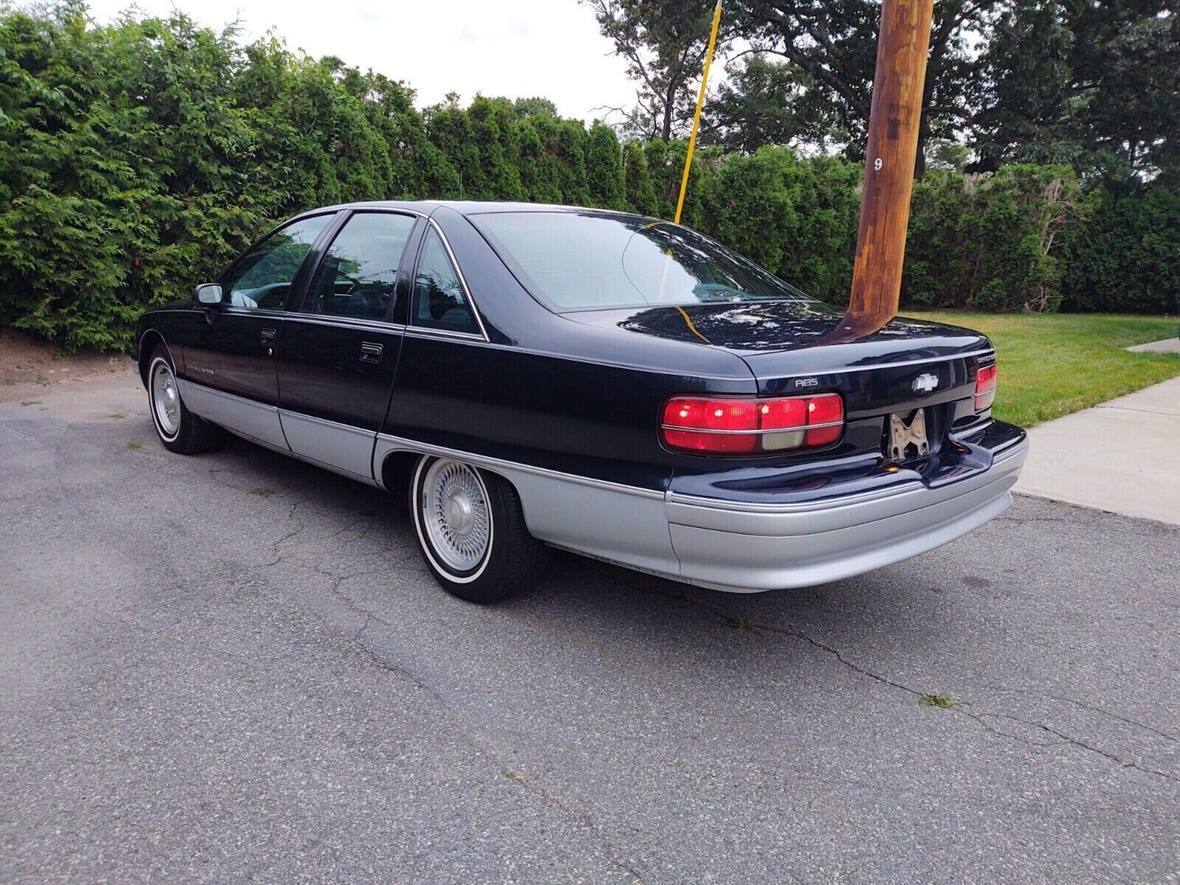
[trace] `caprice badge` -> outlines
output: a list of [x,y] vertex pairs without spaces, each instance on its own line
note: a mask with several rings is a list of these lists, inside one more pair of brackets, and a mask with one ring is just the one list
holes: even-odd
[[939,380],[937,375],[930,373],[923,373],[915,378],[912,383],[912,389],[915,393],[924,394],[932,391],[939,385]]

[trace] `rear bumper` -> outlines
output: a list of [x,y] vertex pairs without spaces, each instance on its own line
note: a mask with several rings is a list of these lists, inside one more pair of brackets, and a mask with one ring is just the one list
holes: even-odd
[[1022,438],[994,455],[990,468],[951,483],[931,488],[919,481],[859,495],[788,504],[761,504],[712,500],[668,493],[666,504],[671,540],[680,565],[681,581],[738,593],[815,585],[852,576],[915,556],[951,541],[1002,513],[1011,503],[1011,491],[1028,452],[1027,437]]

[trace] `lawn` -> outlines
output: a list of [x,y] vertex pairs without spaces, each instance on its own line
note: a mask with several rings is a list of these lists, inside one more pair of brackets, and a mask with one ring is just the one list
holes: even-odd
[[1177,336],[1180,319],[1163,317],[1077,314],[987,314],[943,311],[919,312],[902,311],[905,315],[970,327],[987,334],[996,348],[999,367],[999,388],[993,415],[1025,427],[1066,414],[1180,375],[1180,354],[1127,353],[1123,347]]

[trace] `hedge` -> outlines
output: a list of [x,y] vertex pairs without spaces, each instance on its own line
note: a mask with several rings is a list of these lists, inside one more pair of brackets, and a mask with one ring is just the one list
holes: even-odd
[[[681,141],[620,142],[609,127],[556,117],[550,102],[479,97],[462,107],[456,97],[419,113],[409,86],[330,58],[316,60],[290,52],[273,37],[242,46],[232,31],[215,33],[178,14],[162,19],[129,14],[108,27],[87,24],[84,4],[71,0],[46,12],[31,13],[0,6],[0,324],[15,324],[68,346],[120,347],[143,307],[185,295],[194,281],[210,278],[259,233],[298,210],[348,200],[439,198],[527,200],[626,209],[666,218],[673,214],[686,149]],[[1154,182],[1135,191],[1084,190],[1069,168],[1013,165],[987,177],[932,172],[915,189],[903,299],[910,305],[989,309],[1174,311],[1180,283],[1180,199],[1173,184]],[[842,303],[851,273],[861,170],[840,158],[799,156],[785,147],[764,147],[753,153],[697,152],[683,221],[718,238],[819,297]]]

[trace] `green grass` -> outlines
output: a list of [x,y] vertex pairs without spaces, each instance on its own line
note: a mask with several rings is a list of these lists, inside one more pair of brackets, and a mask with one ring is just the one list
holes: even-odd
[[943,709],[954,709],[959,707],[963,704],[960,700],[944,693],[923,693],[919,699],[919,703],[924,706],[928,706]]
[[1180,354],[1127,353],[1123,347],[1177,336],[1180,319],[1172,317],[1078,314],[990,314],[942,311],[916,313],[903,310],[904,315],[965,326],[987,334],[996,348],[999,367],[998,395],[992,412],[996,417],[1025,427],[1082,409],[1180,375]]

